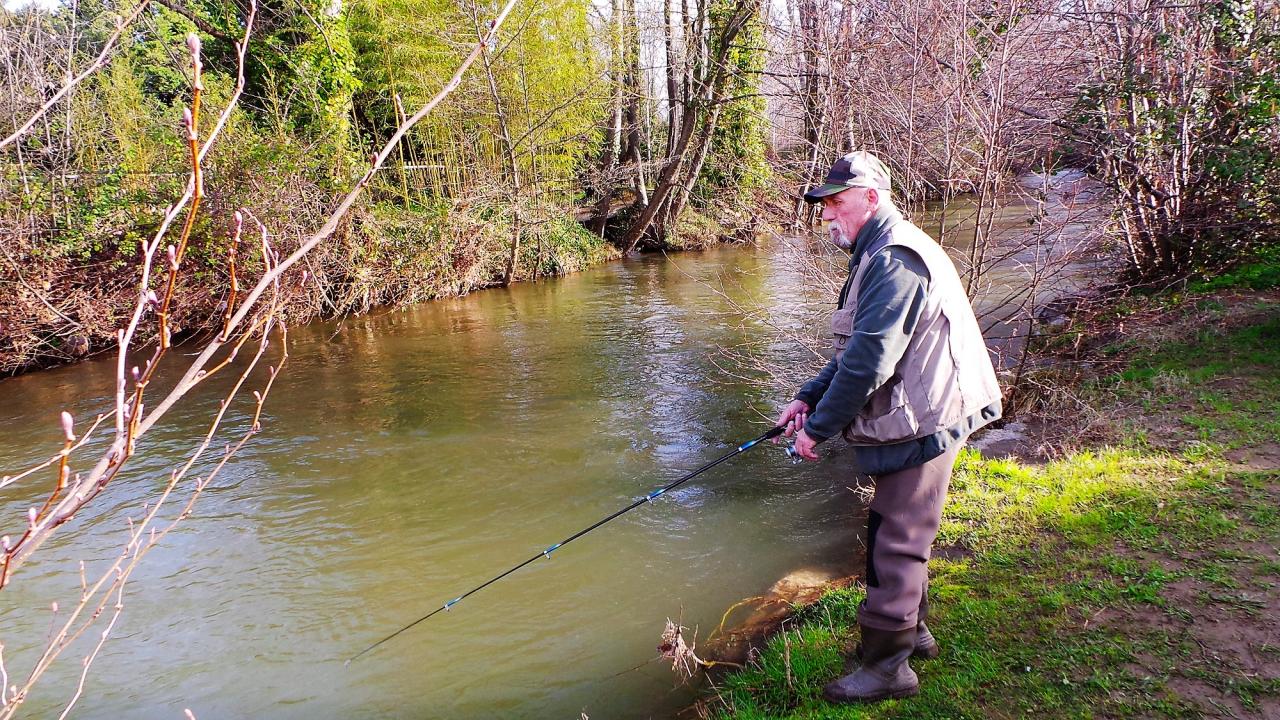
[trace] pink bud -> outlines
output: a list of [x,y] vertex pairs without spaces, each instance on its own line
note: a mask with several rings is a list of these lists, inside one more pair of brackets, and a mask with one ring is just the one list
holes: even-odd
[[193,140],[197,138],[195,131],[193,116],[189,108],[183,108],[183,121],[187,131],[187,136],[189,140]]
[[237,230],[239,230],[243,223],[243,216],[240,210],[236,210],[233,215]]
[[167,255],[170,266],[173,270],[178,270],[178,264],[175,247],[172,245],[167,246]]
[[51,603],[51,611],[56,614],[58,612],[59,606],[56,600]]
[[309,275],[308,271],[304,269],[301,276],[301,284],[305,284],[307,280]]
[[33,528],[36,526],[37,520],[37,511],[35,507],[30,507],[27,514],[30,526]]
[[159,306],[159,300],[157,295],[154,290],[148,290],[146,297],[148,303],[154,306]]
[[193,32],[186,35],[186,44],[190,52],[194,56],[199,56],[201,49],[201,41],[197,34]]
[[131,374],[135,382],[140,380],[141,374],[139,367],[135,366],[131,369]]
[[2,545],[5,552],[11,550],[12,546],[10,537],[6,535],[7,536],[0,537],[0,545]]
[[68,412],[64,411],[61,414],[61,423],[67,442],[73,442],[75,438],[73,431],[74,422],[72,417]]

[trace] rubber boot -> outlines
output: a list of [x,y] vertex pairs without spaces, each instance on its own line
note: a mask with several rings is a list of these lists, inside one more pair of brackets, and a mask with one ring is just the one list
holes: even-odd
[[[925,622],[928,612],[928,604],[927,593],[922,598],[918,613],[918,621],[916,629],[916,643],[911,655],[911,659],[928,660],[937,658],[940,654],[940,647]],[[860,662],[863,657],[863,648],[861,642],[855,647],[854,654]]]
[[922,597],[918,613],[917,633],[916,644],[911,657],[922,660],[929,660],[937,658],[940,654],[940,647],[925,622],[928,612],[928,600],[926,592]]
[[916,646],[917,632],[915,628],[899,631],[887,631],[861,626],[862,642],[864,653],[863,664],[858,670],[826,685],[823,690],[824,698],[835,703],[868,702],[912,696],[918,693],[918,679],[915,673],[909,666],[908,659]]

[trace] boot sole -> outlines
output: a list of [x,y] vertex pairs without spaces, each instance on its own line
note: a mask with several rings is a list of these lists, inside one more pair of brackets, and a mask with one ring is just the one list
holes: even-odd
[[862,697],[858,697],[836,696],[828,693],[824,690],[823,697],[830,702],[844,704],[859,703],[869,703],[892,699],[899,699],[917,695],[919,689],[917,685],[903,690],[892,691],[870,696]]

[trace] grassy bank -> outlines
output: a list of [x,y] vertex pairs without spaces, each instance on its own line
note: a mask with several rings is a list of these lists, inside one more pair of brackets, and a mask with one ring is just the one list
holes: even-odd
[[[466,294],[479,289],[573,273],[621,256],[616,244],[588,230],[574,218],[579,209],[567,201],[527,201],[505,197],[464,201],[442,200],[427,204],[378,200],[358,205],[337,235],[308,256],[309,283],[288,285],[287,317],[294,324]],[[0,264],[0,286],[14,289],[0,295],[0,377],[73,362],[96,354],[115,351],[115,331],[128,323],[135,299],[138,242],[132,239],[112,242],[22,240],[6,250],[7,262]],[[218,327],[229,287],[230,227],[231,209],[219,206],[199,223],[191,254],[195,267],[178,282],[173,322],[176,337],[182,338]],[[749,241],[761,227],[752,218],[745,195],[742,202],[711,211],[688,207],[678,227],[663,240],[663,250],[701,249],[718,243]],[[277,199],[277,211],[268,221],[276,251],[287,256],[322,219],[313,212],[293,211]],[[261,250],[256,242],[241,242],[236,251],[237,275],[242,286],[262,272]],[[275,198],[288,193],[282,188],[264,195]],[[155,332],[149,324],[141,332]]]
[[[507,22],[459,3],[305,2],[251,12],[249,3],[181,9],[154,4],[114,18],[115,8],[101,5],[0,8],[0,31],[17,59],[0,78],[0,108],[18,130],[0,153],[0,377],[115,351],[117,331],[128,326],[138,297],[142,249],[155,239],[161,259],[171,242],[183,266],[165,317],[178,340],[220,326],[234,276],[243,290],[263,273],[261,237],[284,258],[326,222],[352,188],[365,184],[330,238],[305,258],[308,284],[287,283],[286,316],[291,323],[455,295],[490,286],[568,273],[620,255],[626,212],[593,233],[580,224],[603,200],[616,211],[643,196],[663,205],[643,249],[696,247],[751,235],[759,215],[750,194],[765,191],[770,175],[756,74],[738,72],[718,90],[729,94],[685,119],[717,131],[681,148],[682,157],[662,155],[667,122],[639,97],[640,71],[617,72],[623,34],[586,3],[551,0],[514,6]],[[188,132],[201,143],[199,211],[164,220],[192,177]],[[480,26],[492,20],[501,44],[481,63],[461,66]],[[676,193],[658,194],[653,169],[674,162],[690,172]],[[741,5],[731,35],[747,40],[763,31],[753,5]],[[728,61],[740,70],[763,66],[764,45],[749,41]],[[395,136],[397,145],[365,183],[373,152]],[[706,42],[726,31],[729,17],[715,16],[701,28]],[[629,96],[626,121],[613,122],[613,97]],[[69,68],[86,70],[57,104]],[[235,241],[236,213],[245,217],[245,236]],[[431,109],[409,128],[406,120],[429,102]],[[150,289],[165,297],[169,281],[160,279]]]
[[844,659],[856,635],[855,610],[863,592],[857,587],[830,592],[817,603],[800,610],[750,667],[722,679],[703,709],[720,718],[753,718],[1280,717],[1280,389],[1280,293],[1264,290],[1142,299],[1112,310],[1108,330],[1077,367],[1084,367],[1070,396],[1078,411],[1061,406],[1043,434],[1086,438],[1049,463],[987,457],[967,450],[959,462],[931,569],[931,626],[943,646],[941,659],[913,664],[921,679],[920,696],[868,706],[834,706],[821,699],[821,685],[847,671]]

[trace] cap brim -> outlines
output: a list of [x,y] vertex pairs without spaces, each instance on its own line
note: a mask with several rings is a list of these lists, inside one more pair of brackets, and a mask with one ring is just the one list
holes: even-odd
[[824,184],[804,194],[804,200],[810,203],[814,203],[819,202],[821,198],[839,193],[850,188],[850,186],[841,184]]

